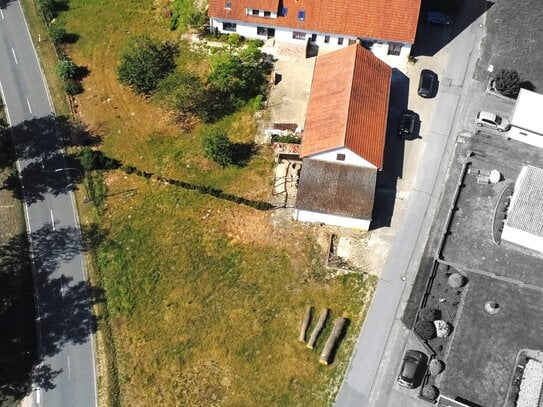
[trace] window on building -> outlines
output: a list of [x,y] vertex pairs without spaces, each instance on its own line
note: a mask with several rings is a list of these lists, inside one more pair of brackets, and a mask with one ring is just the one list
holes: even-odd
[[356,43],[356,40],[354,39],[349,39],[348,42],[349,45],[352,45]]
[[300,39],[302,40],[306,38],[306,33],[304,32],[293,31],[293,39]]
[[330,41],[330,35],[325,35],[324,38],[324,43],[328,44]]
[[253,9],[252,8],[251,13],[253,16],[258,16],[259,14],[259,10],[255,9]]
[[402,48],[402,46],[401,44],[391,43],[389,45],[388,51],[388,55],[392,55],[399,56]]
[[267,28],[263,27],[257,27],[257,35],[267,36],[268,35],[268,31]]
[[230,0],[226,0],[225,3],[225,9],[231,9],[231,2]]
[[269,11],[264,11],[264,17],[269,17],[271,16],[271,12]]
[[305,12],[304,10],[300,10],[299,12],[298,10],[298,20],[300,21],[304,21],[305,19]]
[[223,23],[223,30],[225,31],[236,32],[237,23],[224,22]]
[[344,155],[346,154],[337,154],[336,160],[337,159],[339,161],[345,161],[346,156]]
[[316,42],[317,40],[317,34],[312,34],[311,36],[311,40],[312,42]]
[[281,10],[281,14],[280,15],[284,17],[288,16],[287,15],[288,9],[287,7],[283,7]]
[[340,45],[343,45],[344,38],[343,37],[339,37],[337,42],[339,46]]

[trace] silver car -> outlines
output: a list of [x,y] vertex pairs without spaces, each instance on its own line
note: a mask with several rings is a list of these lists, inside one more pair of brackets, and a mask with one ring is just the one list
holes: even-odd
[[482,111],[477,114],[476,119],[477,126],[489,128],[501,132],[509,130],[510,124],[508,120],[501,117],[493,113]]

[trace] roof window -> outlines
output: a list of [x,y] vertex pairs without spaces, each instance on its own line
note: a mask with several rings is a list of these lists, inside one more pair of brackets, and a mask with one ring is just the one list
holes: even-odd
[[303,10],[299,10],[298,13],[298,20],[300,21],[304,21],[305,19],[305,11]]

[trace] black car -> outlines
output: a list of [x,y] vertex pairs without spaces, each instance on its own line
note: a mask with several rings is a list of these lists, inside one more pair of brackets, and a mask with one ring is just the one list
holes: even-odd
[[435,96],[437,89],[438,82],[437,75],[433,72],[424,68],[421,72],[419,81],[418,90],[418,94],[422,97],[427,98],[431,98]]
[[418,119],[418,115],[414,112],[410,110],[406,110],[401,113],[399,121],[399,126],[398,133],[401,138],[406,139],[410,139],[414,137],[416,124]]
[[414,388],[418,386],[421,376],[423,372],[426,359],[426,355],[420,351],[412,350],[408,350],[405,354],[402,363],[400,371],[397,380],[399,385],[408,388]]

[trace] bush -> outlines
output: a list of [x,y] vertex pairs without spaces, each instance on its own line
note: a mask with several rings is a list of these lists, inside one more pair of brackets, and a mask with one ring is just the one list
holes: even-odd
[[452,330],[451,325],[446,322],[446,321],[441,320],[437,320],[433,322],[436,329],[436,333],[437,337],[442,338],[448,337],[450,334]]
[[439,309],[426,307],[427,308],[423,308],[420,310],[418,315],[420,320],[429,321],[433,322],[434,321],[441,318],[441,312]]
[[209,131],[204,135],[203,142],[204,155],[223,167],[235,164],[232,154],[232,145],[227,135],[223,130],[218,129],[214,129]]
[[37,0],[37,2],[39,10],[47,22],[51,21],[56,15],[56,4],[54,0]]
[[429,364],[429,371],[430,375],[435,376],[441,373],[444,369],[444,364],[441,360],[437,359],[433,359]]
[[54,23],[49,25],[47,29],[48,35],[53,44],[57,45],[61,44],[66,34],[66,31],[63,25],[56,23]]
[[458,273],[452,273],[448,278],[448,283],[451,287],[455,288],[459,288],[465,285],[466,281],[466,278],[462,275]]
[[65,82],[64,87],[64,89],[67,94],[71,96],[73,96],[82,93],[83,89],[83,88],[80,82],[72,78],[70,78]]
[[77,69],[77,67],[74,62],[70,59],[66,57],[61,59],[57,62],[56,71],[59,77],[65,80],[67,80],[74,77],[76,73]]
[[421,391],[422,396],[428,399],[432,400],[436,400],[439,395],[439,391],[438,388],[432,385],[425,385],[422,389],[422,393]]
[[294,136],[290,135],[278,136],[280,135],[275,135],[273,136],[272,137],[272,141],[278,143],[283,143],[300,144],[301,142],[301,138],[299,137]]
[[497,74],[494,81],[494,85],[497,91],[504,95],[508,97],[515,98],[518,96],[520,89],[520,77],[518,73],[514,70],[506,69],[501,69]]
[[424,340],[430,340],[435,337],[436,333],[436,329],[434,323],[430,321],[426,321],[422,320],[415,325],[415,332]]
[[209,105],[206,101],[206,96],[205,88],[200,78],[196,75],[187,71],[182,71],[173,73],[160,82],[157,88],[155,96],[157,101],[161,102],[167,108],[175,109],[180,117],[183,118],[187,115],[194,115],[203,118],[206,116],[205,112]]
[[136,93],[149,95],[155,91],[160,81],[170,74],[175,68],[175,57],[178,52],[178,47],[172,42],[167,41],[162,43],[147,36],[139,36],[133,38],[121,53],[119,65],[117,69],[117,75],[119,82],[132,88]]

